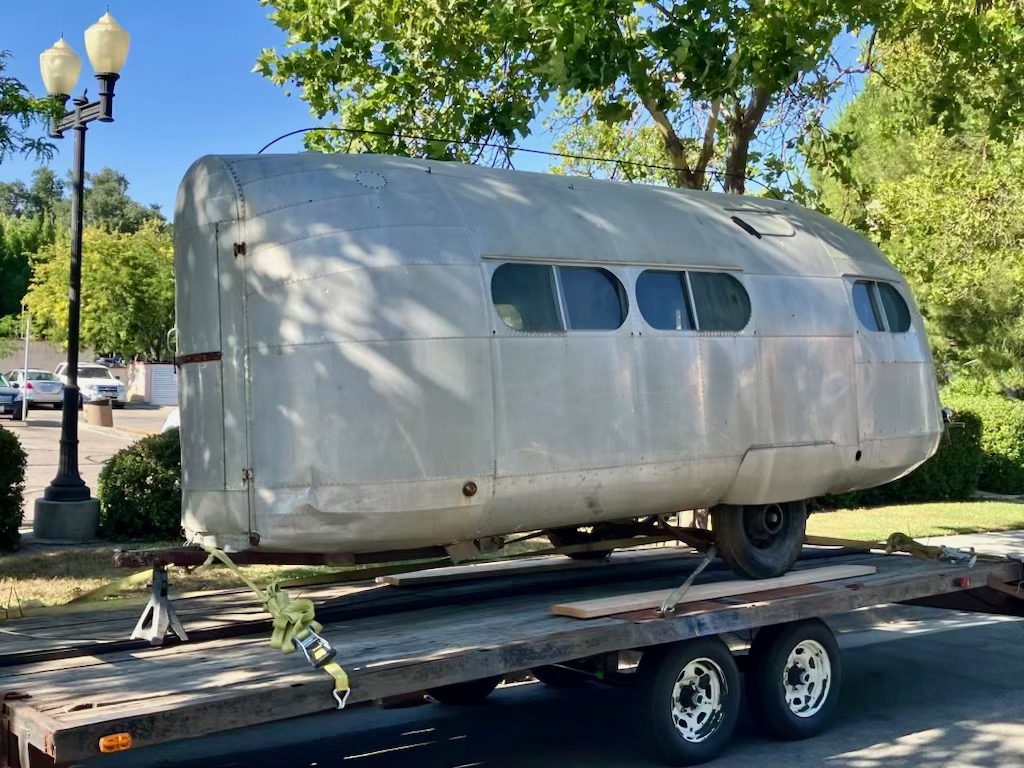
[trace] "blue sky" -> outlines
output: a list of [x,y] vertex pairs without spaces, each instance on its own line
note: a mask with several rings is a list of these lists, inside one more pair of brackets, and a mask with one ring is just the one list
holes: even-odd
[[[285,132],[315,124],[305,103],[250,71],[261,48],[281,45],[284,34],[266,18],[269,11],[253,0],[115,0],[110,3],[110,12],[131,35],[131,48],[115,92],[115,123],[92,123],[87,135],[86,165],[91,172],[109,165],[127,175],[130,195],[142,203],[159,203],[170,218],[178,183],[191,161],[207,153],[251,153]],[[37,57],[64,33],[69,44],[83,59],[82,73],[75,95],[88,86],[91,98],[96,95],[96,81],[86,55],[83,34],[105,11],[105,3],[97,0],[4,0],[0,12],[0,47],[10,50],[9,71],[39,96],[44,93]],[[37,163],[14,158],[0,165],[0,180],[28,179]],[[73,138],[68,133],[51,165],[62,177],[71,167]],[[302,149],[300,136],[276,144],[275,151],[294,151]]]
[[[116,89],[114,124],[92,123],[87,136],[86,164],[89,172],[110,166],[124,173],[130,182],[129,195],[145,204],[158,203],[168,218],[172,217],[177,186],[187,167],[199,156],[212,153],[254,153],[271,140],[287,132],[317,124],[304,102],[250,71],[261,48],[282,46],[285,34],[266,18],[270,10],[254,0],[115,0],[109,4],[112,15],[132,36],[130,52]],[[105,3],[98,0],[0,0],[0,48],[10,50],[9,71],[37,95],[44,94],[37,57],[63,34],[83,60],[82,74],[74,96],[88,86],[91,98],[96,96],[96,83],[84,47],[83,32],[104,13]],[[0,164],[0,181],[29,178],[37,163],[16,157]],[[71,166],[73,138],[68,134],[50,165],[62,178]],[[543,170],[550,162],[544,157],[517,154],[514,165],[521,170]],[[551,137],[538,132],[521,143],[523,147],[549,149]],[[301,151],[302,136],[295,136],[275,144],[273,152]],[[854,57],[855,40],[845,52]]]

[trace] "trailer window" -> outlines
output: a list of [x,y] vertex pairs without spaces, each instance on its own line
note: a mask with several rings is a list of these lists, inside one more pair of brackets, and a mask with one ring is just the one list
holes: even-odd
[[910,330],[911,320],[909,309],[905,301],[894,286],[880,281],[877,285],[888,325],[889,331],[902,333]]
[[532,332],[558,332],[564,330],[557,304],[552,267],[544,265],[514,264],[503,264],[496,269],[492,278],[492,300],[501,319],[514,330]]
[[646,270],[639,275],[636,284],[636,296],[638,305],[645,320],[652,328],[663,330],[693,330],[694,326],[684,272]]
[[883,331],[884,327],[880,308],[877,303],[871,283],[867,281],[856,281],[853,286],[853,297],[856,314],[864,327],[872,331]]
[[699,331],[741,331],[748,323],[751,316],[751,307],[749,297],[743,285],[731,274],[695,271],[689,273],[693,302],[696,312]]
[[906,332],[911,327],[911,319],[909,309],[905,301],[893,285],[883,282],[860,280],[853,283],[853,296],[855,311],[862,325],[870,331],[890,331],[896,333]]
[[606,269],[587,267],[558,267],[558,274],[569,330],[614,330],[621,326],[627,314],[628,302],[623,287],[617,278]]

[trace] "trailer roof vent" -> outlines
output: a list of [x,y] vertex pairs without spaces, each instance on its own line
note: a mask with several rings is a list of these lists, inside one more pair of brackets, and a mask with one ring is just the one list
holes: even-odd
[[725,209],[734,213],[730,218],[735,223],[750,234],[758,238],[767,237],[792,237],[796,236],[796,231],[788,219],[774,211],[749,207],[740,207]]

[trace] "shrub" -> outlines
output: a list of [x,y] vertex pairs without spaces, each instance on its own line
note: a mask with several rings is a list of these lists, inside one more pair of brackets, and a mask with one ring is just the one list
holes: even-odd
[[180,435],[176,428],[163,433],[149,436],[117,452],[104,467],[99,478],[98,494],[101,505],[100,531],[105,538],[123,540],[150,538],[176,537],[180,530],[181,486]]
[[821,501],[824,507],[852,507],[964,499],[969,498],[977,488],[982,461],[981,438],[983,430],[982,420],[973,412],[965,410],[957,412],[955,421],[963,423],[963,427],[953,427],[947,430],[935,454],[907,476],[879,487],[826,497]]
[[981,471],[978,486],[983,490],[996,493],[1015,494],[1024,493],[1024,401],[1010,399],[997,395],[967,395],[943,392],[943,403],[957,410],[968,410],[980,416],[982,421],[981,447],[983,452]]
[[20,536],[18,530],[23,518],[23,491],[27,457],[18,439],[11,431],[0,428],[0,551],[15,550],[19,546]]

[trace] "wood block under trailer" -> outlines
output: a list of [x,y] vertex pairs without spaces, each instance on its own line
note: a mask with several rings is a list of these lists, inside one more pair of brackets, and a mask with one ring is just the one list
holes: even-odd
[[[929,601],[938,605],[971,599],[982,609],[1007,613],[1024,604],[996,588],[1024,580],[1024,567],[1019,561],[979,562],[972,568],[896,555],[864,554],[800,562],[794,572],[830,565],[873,566],[876,573],[847,579],[693,603],[668,620],[648,611],[581,621],[550,614],[552,602],[572,602],[675,587],[688,571],[677,560],[645,565],[634,574],[595,583],[576,571],[521,577],[522,589],[462,582],[400,589],[404,601],[385,614],[366,614],[365,605],[394,599],[391,587],[372,587],[336,598],[317,609],[326,617],[324,635],[335,645],[352,682],[351,705],[636,649],[645,650],[636,680],[651,689],[675,663],[688,708],[680,719],[692,731],[701,724],[686,712],[708,706],[691,683],[707,673],[707,661],[716,662],[726,675],[728,662],[707,644],[715,635],[786,625],[883,603]],[[24,651],[10,656],[0,647],[0,691],[22,695],[4,702],[2,764],[16,765],[22,756],[35,765],[65,764],[97,756],[101,737],[127,733],[134,748],[334,709],[331,678],[269,648],[265,634],[221,637],[151,649],[140,643],[132,647],[89,645],[90,613],[53,617],[80,634],[75,656],[28,661]],[[678,650],[688,641],[699,641],[700,663],[688,673]],[[736,581],[726,572],[709,567],[697,584]],[[182,612],[186,629],[211,623],[211,615]],[[33,631],[45,636],[46,618],[31,619]],[[2,623],[6,635],[17,637],[17,620]],[[345,618],[352,604],[361,606],[362,618]],[[658,664],[644,666],[643,658],[660,659]],[[650,745],[665,733],[645,736]]]

